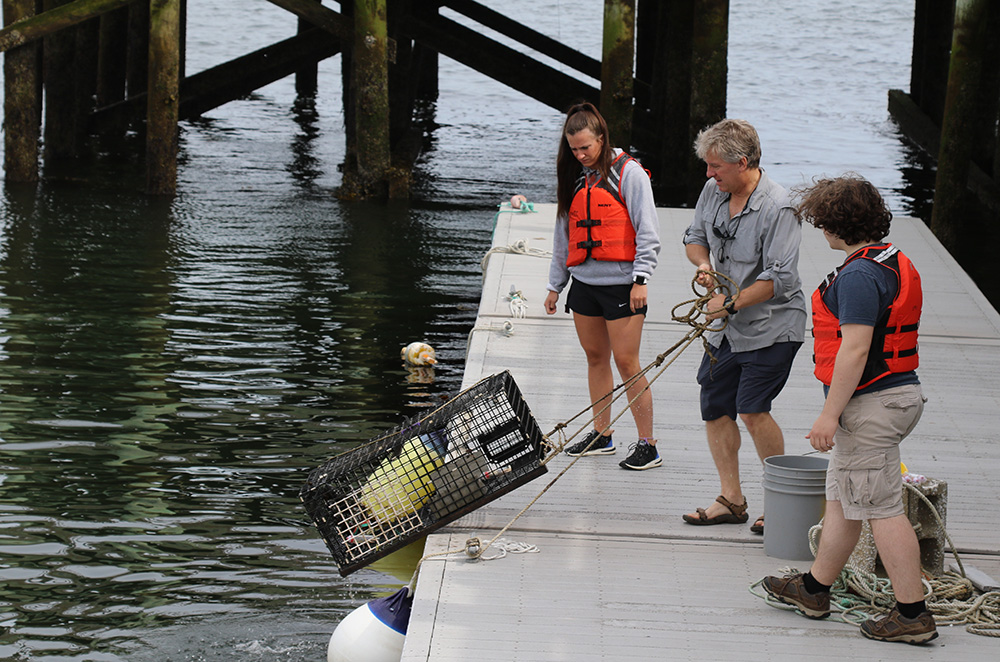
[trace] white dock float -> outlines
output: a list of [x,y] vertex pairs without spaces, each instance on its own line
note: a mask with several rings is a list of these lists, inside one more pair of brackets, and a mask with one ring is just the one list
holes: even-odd
[[[963,626],[940,627],[941,637],[924,648],[866,640],[853,625],[828,620],[817,621],[770,607],[747,589],[761,577],[792,566],[805,571],[809,563],[766,557],[761,536],[749,533],[749,523],[763,512],[762,469],[745,430],[741,471],[751,519],[747,524],[694,527],[683,522],[680,515],[713,502],[719,483],[704,437],[695,373],[703,350],[698,342],[678,356],[654,383],[655,429],[664,467],[636,473],[618,467],[637,435],[628,412],[615,424],[616,455],[580,458],[504,535],[504,539],[537,546],[538,552],[473,563],[457,555],[426,560],[421,567],[403,658],[407,662],[643,660],[753,661],[812,660],[995,660],[1000,640],[967,633]],[[919,373],[928,402],[921,422],[900,449],[910,471],[948,482],[947,529],[964,563],[1000,579],[1000,516],[996,507],[1000,477],[1000,316],[919,219],[895,218],[890,238],[911,258],[922,275],[924,291]],[[532,255],[494,253],[489,259],[476,328],[470,338],[464,385],[509,369],[544,433],[588,407],[585,360],[568,314],[546,315],[542,309],[549,261]],[[661,209],[661,262],[650,282],[650,302],[641,357],[646,364],[684,335],[688,328],[670,320],[672,306],[693,297],[690,283],[694,273],[680,242],[693,210]],[[425,554],[461,549],[470,537],[491,540],[574,459],[562,454],[549,463],[549,473],[428,537]],[[805,436],[822,405],[822,392],[812,373],[811,349],[808,339],[772,412],[785,432],[787,455],[812,451]],[[550,250],[555,205],[535,205],[536,213],[500,212],[494,234],[494,247],[510,246],[524,239],[532,249]],[[829,248],[820,232],[805,225],[800,266],[806,296],[845,256]],[[526,297],[530,312],[525,319],[512,319],[506,298],[513,284]],[[510,319],[513,335],[500,331]],[[567,428],[574,432],[589,415]]]

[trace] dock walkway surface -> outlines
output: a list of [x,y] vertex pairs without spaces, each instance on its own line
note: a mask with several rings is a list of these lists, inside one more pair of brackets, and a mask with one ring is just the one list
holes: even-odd
[[[748,524],[695,527],[682,522],[681,515],[709,505],[718,493],[718,479],[705,439],[695,375],[702,353],[700,341],[679,354],[652,386],[662,467],[634,473],[618,466],[637,434],[628,412],[615,424],[616,455],[580,458],[515,522],[502,539],[537,547],[539,553],[509,554],[496,560],[473,562],[458,554],[422,562],[402,660],[408,661],[709,660],[998,660],[1000,639],[967,633],[964,626],[940,627],[940,638],[923,648],[866,640],[851,623],[810,619],[768,605],[748,589],[763,576],[788,568],[808,569],[809,563],[766,556],[762,536],[750,533]],[[1000,315],[919,219],[895,218],[889,238],[910,257],[921,273],[924,291],[919,373],[928,402],[922,420],[900,450],[910,471],[948,482],[947,529],[964,564],[1000,580],[1000,510],[996,507],[1000,473],[1000,443],[995,427],[1000,409]],[[585,360],[569,314],[547,315],[542,308],[550,259],[532,255],[490,252],[477,323],[470,336],[464,383],[468,387],[488,375],[509,369],[544,433],[588,407]],[[649,284],[650,302],[641,355],[644,366],[683,337],[689,327],[670,319],[673,306],[692,297],[693,267],[685,257],[681,238],[694,212],[689,209],[660,209],[662,250],[659,265]],[[471,536],[488,542],[574,460],[562,453],[548,464],[548,473],[429,536],[424,554],[462,549]],[[813,451],[805,437],[822,405],[822,390],[813,376],[809,337],[772,412],[783,429],[789,456]],[[499,212],[494,233],[494,248],[525,244],[536,251],[550,251],[555,205],[535,205],[536,213]],[[800,268],[806,296],[845,256],[829,248],[820,231],[804,224]],[[763,471],[744,429],[740,468],[751,519],[764,512]],[[506,297],[512,286],[523,292],[529,307],[526,318],[513,318]],[[572,434],[589,416],[567,428]],[[501,331],[509,319],[513,334]]]

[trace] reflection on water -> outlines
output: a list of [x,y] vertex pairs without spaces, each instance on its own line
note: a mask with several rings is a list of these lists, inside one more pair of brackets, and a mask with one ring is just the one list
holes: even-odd
[[[330,634],[344,613],[407,582],[420,548],[407,549],[343,579],[296,498],[307,472],[327,458],[435,405],[460,388],[467,334],[474,324],[480,292],[479,261],[489,246],[495,204],[517,190],[533,200],[551,201],[560,114],[441,58],[441,100],[427,111],[438,125],[426,144],[411,202],[340,204],[334,195],[344,150],[339,57],[322,64],[317,98],[295,99],[292,80],[281,81],[182,126],[178,197],[167,201],[142,197],[143,175],[134,136],[117,145],[102,143],[85,167],[48,166],[38,189],[6,186],[0,208],[0,660],[321,660]],[[733,0],[730,106],[762,128],[767,166],[784,183],[849,166],[859,169],[889,194],[895,211],[920,208],[910,161],[886,117],[883,88],[906,85],[911,2],[894,3],[869,21],[860,0],[836,4],[781,0],[782,11],[760,12],[747,0]],[[190,6],[188,72],[195,72],[293,33],[295,20],[267,2],[247,13],[236,0]],[[486,2],[595,57],[600,52],[601,3]],[[440,362],[431,370],[409,370],[400,363],[400,348],[413,341],[429,341]],[[812,92],[788,94],[788,80],[814,80]],[[541,299],[544,283],[522,286],[530,306]],[[833,39],[842,43],[836,66],[822,63]],[[794,58],[775,39],[796,36]],[[782,76],[761,76],[762,69],[782,68]],[[826,23],[810,23],[810,12],[821,12]],[[812,25],[809,40],[795,30]],[[831,24],[840,32],[824,41]]]
[[[284,631],[329,633],[341,613],[367,597],[409,579],[374,568],[343,581],[296,499],[306,472],[325,458],[437,403],[460,386],[464,335],[474,320],[478,257],[488,246],[490,229],[461,227],[461,215],[380,204],[340,207],[327,195],[270,204],[270,209],[201,192],[201,208],[164,204],[122,191],[111,193],[82,188],[47,191],[30,200],[9,192],[4,208],[0,265],[0,554],[1,659],[35,659],[106,651],[110,660],[141,639],[165,637],[179,620],[245,617],[244,628],[259,627],[255,614],[281,614],[299,625]],[[428,338],[443,359],[432,380],[413,382],[398,353],[413,337]]]

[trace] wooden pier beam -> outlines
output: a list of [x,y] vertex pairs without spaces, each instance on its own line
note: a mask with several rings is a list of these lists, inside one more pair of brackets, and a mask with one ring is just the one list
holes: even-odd
[[[6,52],[4,58],[4,174],[7,182],[35,182],[39,179],[38,166],[41,101],[40,87],[41,71],[39,44],[35,43],[14,48]],[[3,21],[5,26],[35,14],[35,0],[3,0]]]
[[978,115],[976,109],[986,44],[988,0],[956,0],[953,42],[942,128],[931,223],[931,229],[946,248],[959,259],[963,247],[961,239],[972,215],[968,213],[968,180],[977,132],[976,120]]
[[137,1],[137,0],[64,0],[60,2],[44,2],[45,11],[27,18],[15,25],[6,25],[0,32],[0,51],[4,51],[33,41],[100,15],[104,13]]
[[604,6],[601,84],[599,107],[607,123],[612,144],[630,151],[632,144],[634,60],[635,36],[635,0],[605,0]]
[[180,72],[180,36],[181,0],[150,0],[149,60],[149,86],[146,147],[147,193],[155,195],[173,195],[176,190],[178,135],[177,123],[178,119]]
[[354,126],[354,167],[345,172],[341,195],[348,198],[382,197],[388,194],[386,178],[390,163],[388,73],[388,45],[386,0],[354,0],[354,35],[351,60],[350,83],[350,94]]
[[[182,82],[178,121],[191,119],[231,101],[250,94],[264,86],[291,75],[302,68],[305,63],[314,62],[336,55],[340,50],[339,41],[330,39],[328,32],[314,27],[303,33],[190,76],[186,76]],[[90,117],[90,127],[93,132],[103,133],[112,131],[116,126],[127,126],[143,116],[148,104],[146,92],[141,92],[109,106],[97,109]]]

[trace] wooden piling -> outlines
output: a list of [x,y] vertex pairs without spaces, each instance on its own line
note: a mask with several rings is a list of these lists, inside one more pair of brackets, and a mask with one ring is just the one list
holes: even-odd
[[129,6],[128,27],[128,43],[126,69],[126,81],[127,97],[135,96],[148,93],[150,2],[135,2]]
[[948,81],[948,91],[945,103],[931,224],[932,231],[949,251],[958,258],[970,215],[967,210],[969,173],[976,135],[975,110],[987,35],[987,0],[956,0],[954,30]]
[[726,107],[728,75],[728,24],[729,0],[695,0],[692,34],[691,77],[691,101],[689,120],[689,137],[687,153],[689,158],[688,183],[688,203],[694,206],[705,181],[703,165],[697,158],[691,147],[698,131],[726,117]]
[[[7,182],[35,182],[39,179],[38,166],[38,142],[40,131],[40,112],[41,102],[39,86],[40,74],[39,43],[31,43],[8,50],[4,58],[4,138],[5,142],[4,159],[4,174]],[[3,0],[3,21],[6,26],[35,14],[35,0]]]
[[155,195],[172,195],[176,190],[178,136],[177,127],[179,101],[180,63],[180,34],[181,0],[150,0],[149,59],[149,79],[146,152],[147,193]]
[[915,0],[914,13],[914,32],[911,62],[910,95],[913,102],[939,127],[943,117],[948,75],[950,53],[953,35],[955,0]]
[[604,6],[601,81],[599,107],[607,123],[612,144],[631,151],[632,139],[635,21],[635,0],[605,0]]
[[96,107],[103,107],[122,100],[125,96],[128,24],[128,8],[124,7],[103,14],[100,18],[100,36],[97,68],[98,72],[96,88]]
[[[47,162],[75,157],[79,154],[81,145],[78,139],[75,70],[74,64],[76,37],[73,26],[50,32],[43,38],[44,124],[44,156]],[[57,9],[71,0],[44,0],[43,10],[57,14]]]
[[[297,96],[306,97],[311,97],[315,95],[318,89],[318,63],[313,63],[303,67],[295,72],[295,88]],[[313,24],[300,16],[297,20],[297,33],[301,34],[313,28]],[[315,2],[319,3],[323,0],[314,0]]]
[[353,113],[355,149],[354,172],[346,172],[341,193],[344,197],[355,198],[381,197],[387,194],[386,176],[390,163],[387,31],[386,0],[354,0],[354,34],[350,78],[350,95]]
[[[342,196],[351,197],[407,196],[412,156],[416,149],[414,113],[420,114],[419,100],[437,97],[437,60],[443,54],[560,111],[577,99],[597,100],[608,121],[613,143],[659,160],[657,180],[681,192],[672,204],[692,199],[700,188],[702,167],[689,152],[696,130],[725,116],[728,0],[667,0],[639,3],[635,0],[604,0],[603,58],[599,62],[476,0],[358,0],[340,3],[340,14],[324,6],[320,0],[268,0],[300,18],[299,35],[245,57],[265,59],[253,76],[239,70],[235,79],[212,88],[223,70],[196,74],[187,86],[184,73],[185,0],[3,0],[5,8],[44,4],[46,11],[0,29],[0,52],[44,38],[46,70],[33,78],[46,80],[45,157],[79,155],[88,127],[121,132],[128,124],[146,133],[147,189],[152,194],[172,194],[176,188],[177,121],[185,111],[193,115],[233,98],[234,90],[296,72],[298,94],[316,92],[315,62],[342,48],[346,150]],[[28,115],[42,106],[40,92],[34,102],[20,102],[15,84],[32,80],[27,74],[7,73],[7,100]],[[12,130],[19,119],[8,110],[7,161],[24,152],[9,141],[19,139],[37,146],[28,129]],[[505,44],[511,40],[573,69],[578,75],[565,73]],[[486,31],[460,24],[438,11],[446,7],[481,25]],[[37,176],[37,170],[8,164],[7,176]],[[580,75],[602,80],[600,91],[581,80]],[[642,35],[637,43],[636,11],[643,15]],[[307,24],[333,34],[333,40],[320,38]],[[12,52],[5,66],[19,62]],[[38,160],[27,152],[26,163]],[[144,107],[147,121],[139,122]],[[504,39],[488,36],[494,30]]]
[[74,124],[79,135],[77,139],[82,147],[87,137],[86,127],[88,114],[93,111],[97,85],[100,32],[100,20],[98,16],[82,22],[71,30],[76,32],[74,63],[74,97],[76,108]]
[[658,13],[653,15],[648,3],[640,4],[640,17],[644,24],[655,20],[655,46],[653,50],[650,81],[652,92],[650,103],[653,142],[650,146],[655,156],[652,164],[654,192],[659,203],[679,206],[688,202],[689,171],[693,162],[691,155],[691,134],[695,128],[690,124],[691,101],[691,26],[694,20],[694,6],[690,0],[666,0],[657,4]]
[[[986,38],[980,58],[981,66],[981,77],[974,118],[976,133],[973,143],[974,147],[973,161],[979,165],[984,172],[992,174],[994,182],[1000,183],[1000,164],[996,159],[996,151],[1000,145],[1000,137],[997,123],[1000,118],[1000,40]],[[987,3],[986,35],[996,35],[1000,30],[1000,3]]]
[[[654,190],[658,203],[677,206],[695,204],[704,183],[704,167],[693,152],[693,140],[701,129],[726,117],[726,103],[729,0],[663,0],[656,3],[641,3],[639,7],[642,29],[638,52],[643,61],[636,64],[638,82],[649,86],[649,101],[643,117],[641,152],[650,155]],[[637,93],[636,117],[640,116]]]

